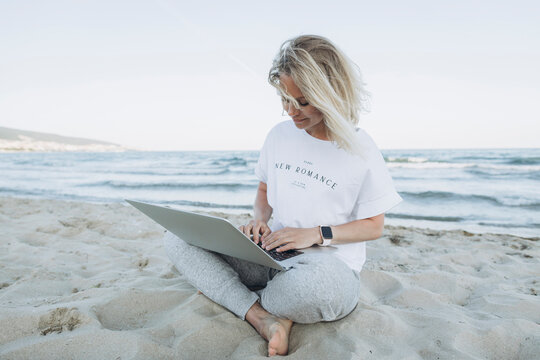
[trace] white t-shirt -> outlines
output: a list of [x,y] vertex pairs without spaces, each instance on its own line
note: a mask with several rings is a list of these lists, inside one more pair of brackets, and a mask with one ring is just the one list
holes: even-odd
[[[255,173],[259,180],[267,184],[267,193],[268,203],[272,207],[274,220],[271,227],[272,231],[287,227],[305,228],[323,225],[339,225],[359,219],[369,218],[384,213],[403,200],[396,191],[381,153],[369,135],[359,128],[357,134],[364,149],[362,156],[351,155],[343,149],[339,149],[335,143],[318,139],[299,129],[290,120],[279,123],[270,131],[261,150]],[[352,269],[360,271],[366,259],[365,241],[349,244],[335,245],[339,250],[334,254],[346,263]]]

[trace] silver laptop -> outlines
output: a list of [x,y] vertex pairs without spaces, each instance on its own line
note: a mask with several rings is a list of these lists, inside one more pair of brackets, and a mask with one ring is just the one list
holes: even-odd
[[125,200],[130,204],[172,233],[188,243],[202,248],[280,270],[286,270],[292,267],[296,262],[300,261],[305,253],[318,252],[333,252],[337,249],[331,246],[325,247],[314,246],[309,248],[298,250],[292,250],[284,252],[266,251],[256,244],[226,219],[213,216],[199,214],[131,200]]

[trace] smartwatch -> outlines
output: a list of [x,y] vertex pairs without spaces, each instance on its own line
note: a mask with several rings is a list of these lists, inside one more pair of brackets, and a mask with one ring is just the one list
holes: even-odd
[[319,226],[321,237],[323,241],[322,244],[317,244],[320,246],[328,246],[331,244],[333,237],[332,231],[330,226]]

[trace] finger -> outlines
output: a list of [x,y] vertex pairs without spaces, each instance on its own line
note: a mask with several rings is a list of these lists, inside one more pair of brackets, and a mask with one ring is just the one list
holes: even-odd
[[270,243],[274,241],[278,238],[283,234],[283,231],[281,230],[276,230],[278,231],[271,232],[271,233],[264,241],[265,244]]
[[267,250],[271,250],[277,247],[286,243],[287,242],[286,239],[280,238],[275,238],[275,240],[269,244],[266,245],[265,249]]
[[269,236],[271,233],[270,227],[269,229],[267,226],[263,233],[261,237],[261,242],[264,242],[268,235]]
[[273,233],[268,236],[263,238],[262,243],[263,246],[272,241],[273,237],[274,237],[274,233]]
[[265,242],[267,246],[265,249],[269,249],[270,250],[276,247],[287,243],[291,240],[289,235],[288,234],[288,228],[284,228],[277,231],[273,232]]
[[255,230],[254,228],[253,237],[252,239],[255,244],[258,244],[259,242],[259,236],[257,232]]
[[244,226],[244,234],[249,237],[251,233],[251,226],[252,225],[248,224]]
[[255,226],[253,229],[253,241],[257,244],[259,243],[260,235],[260,226]]
[[281,252],[293,249],[295,249],[295,244],[292,242],[290,242],[276,249],[277,252]]
[[275,242],[279,239],[277,235],[271,234],[266,238],[265,238],[262,246],[266,249],[269,246]]

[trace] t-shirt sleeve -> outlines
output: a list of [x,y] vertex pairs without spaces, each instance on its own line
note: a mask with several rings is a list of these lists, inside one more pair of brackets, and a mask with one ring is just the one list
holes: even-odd
[[375,148],[369,157],[367,163],[367,170],[361,182],[360,189],[352,214],[355,219],[363,219],[375,216],[384,213],[400,203],[402,199],[395,189],[393,182],[383,157],[379,150]]
[[255,170],[255,174],[259,181],[266,183],[268,182],[268,165],[269,160],[268,160],[270,148],[271,138],[272,133],[269,133],[266,138],[262,148],[261,148],[258,161]]

